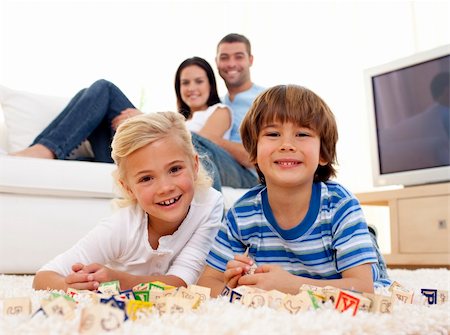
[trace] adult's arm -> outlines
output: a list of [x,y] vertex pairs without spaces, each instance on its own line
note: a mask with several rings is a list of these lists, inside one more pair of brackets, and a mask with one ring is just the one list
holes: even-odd
[[140,110],[133,108],[128,108],[124,110],[117,116],[112,120],[111,125],[114,130],[116,130],[119,125],[128,119],[134,116],[138,115],[143,114]]

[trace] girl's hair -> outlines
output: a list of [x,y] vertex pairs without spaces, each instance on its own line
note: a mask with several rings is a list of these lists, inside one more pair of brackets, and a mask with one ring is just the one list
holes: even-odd
[[[117,167],[114,173],[115,180],[122,189],[124,199],[118,202],[120,206],[124,206],[136,203],[136,200],[131,198],[121,185],[120,180],[125,181],[126,173],[123,162],[132,153],[141,148],[167,136],[175,135],[180,137],[184,152],[192,159],[192,166],[194,163],[194,158],[197,153],[194,148],[191,141],[191,133],[186,127],[184,117],[178,113],[172,112],[156,112],[135,116],[122,123],[117,129],[112,142],[112,157]],[[199,168],[195,185],[196,189],[211,186],[212,181],[199,160]]]
[[221,102],[220,98],[218,94],[216,81],[213,69],[207,61],[199,57],[193,57],[185,60],[180,64],[176,72],[175,79],[175,89],[177,100],[178,112],[182,114],[188,120],[192,114],[189,106],[182,100],[180,88],[181,84],[180,79],[181,73],[184,68],[194,65],[199,67],[205,71],[209,82],[210,88],[210,92],[209,97],[207,101],[207,105],[210,106]]
[[258,138],[261,128],[273,121],[277,121],[283,123],[288,122],[314,130],[320,136],[320,157],[328,163],[324,166],[319,165],[314,176],[314,181],[326,181],[337,174],[334,166],[337,162],[336,151],[336,145],[338,138],[338,134],[337,127],[334,116],[327,104],[317,95],[307,88],[296,85],[279,85],[268,89],[258,96],[243,120],[240,129],[243,145],[250,155],[250,160],[254,162],[261,182],[265,184],[264,176],[256,164]]

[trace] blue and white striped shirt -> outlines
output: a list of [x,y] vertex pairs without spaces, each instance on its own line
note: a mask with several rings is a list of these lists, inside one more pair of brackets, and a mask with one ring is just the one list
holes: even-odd
[[281,228],[277,223],[274,217],[267,198],[267,188],[263,185],[258,185],[242,196],[228,212],[222,225],[216,237],[211,250],[207,258],[207,264],[220,271],[225,271],[227,262],[233,258],[235,254],[241,254],[249,247],[249,254],[258,265],[265,264],[276,264],[293,274],[315,279],[342,279],[341,272],[356,266],[368,263],[372,263],[374,282],[379,285],[388,285],[391,281],[380,278],[380,272],[376,250],[369,233],[363,212],[357,199],[348,191],[336,182],[329,181],[325,183],[314,183],[309,209],[304,219],[294,228],[287,230]]

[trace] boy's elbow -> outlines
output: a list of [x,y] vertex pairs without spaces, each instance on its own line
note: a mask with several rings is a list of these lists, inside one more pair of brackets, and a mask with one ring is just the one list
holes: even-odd
[[218,296],[222,291],[224,287],[223,273],[210,267],[206,265],[203,272],[200,276],[197,282],[197,285],[212,289],[210,295],[214,298]]

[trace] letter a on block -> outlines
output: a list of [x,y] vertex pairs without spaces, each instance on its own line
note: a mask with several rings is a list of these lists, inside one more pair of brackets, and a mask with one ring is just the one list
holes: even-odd
[[342,291],[340,291],[335,307],[338,310],[342,312],[346,311],[350,309],[353,310],[353,316],[356,315],[358,308],[360,300],[360,299],[356,297],[346,293]]
[[425,296],[429,305],[436,304],[437,304],[437,301],[438,293],[437,289],[421,289],[421,294]]

